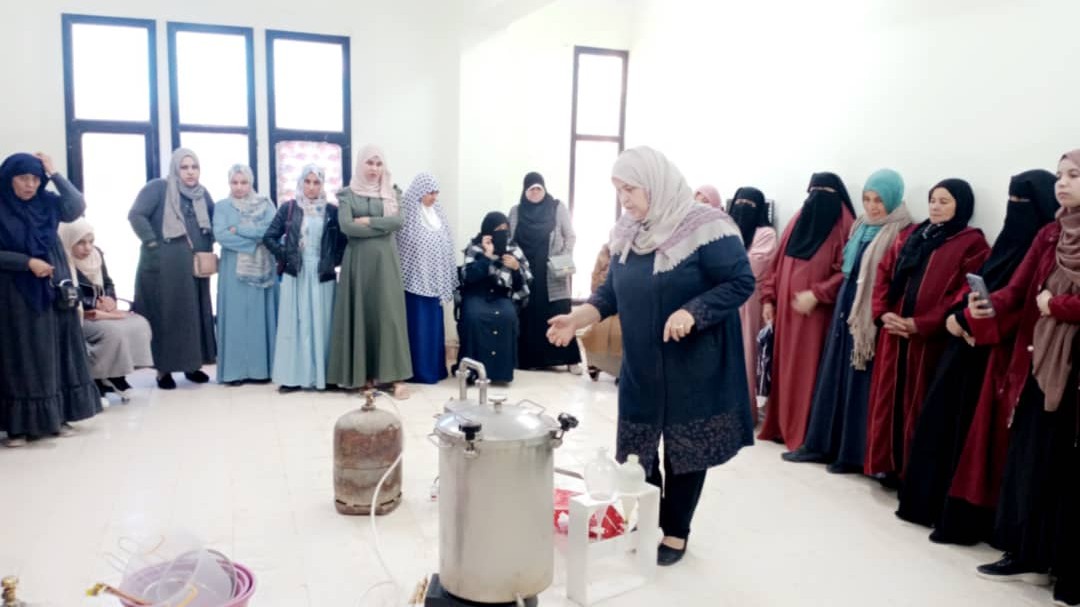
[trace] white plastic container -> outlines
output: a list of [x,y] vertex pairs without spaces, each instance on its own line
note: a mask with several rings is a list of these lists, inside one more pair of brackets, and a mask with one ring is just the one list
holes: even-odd
[[601,501],[614,499],[616,493],[618,478],[618,467],[615,461],[609,456],[606,448],[600,448],[595,458],[586,464],[584,471],[584,479],[587,492],[592,499]]

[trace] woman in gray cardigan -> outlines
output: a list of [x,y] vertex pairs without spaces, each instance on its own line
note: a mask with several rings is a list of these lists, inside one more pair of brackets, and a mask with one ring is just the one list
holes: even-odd
[[571,303],[570,275],[556,276],[549,265],[551,258],[572,255],[576,239],[568,207],[548,194],[542,175],[533,172],[526,175],[519,204],[511,209],[509,217],[512,243],[521,248],[529,263],[533,276],[528,304],[520,313],[521,327],[519,345],[518,368],[525,369],[560,368],[564,366],[574,374],[581,374],[581,356],[576,341],[562,348],[550,344],[546,336],[549,318],[570,313]]

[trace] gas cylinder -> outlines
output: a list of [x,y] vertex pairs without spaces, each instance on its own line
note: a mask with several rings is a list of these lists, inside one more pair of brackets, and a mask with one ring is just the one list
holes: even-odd
[[[337,420],[334,430],[334,483],[335,505],[339,513],[349,515],[367,515],[371,513],[374,494],[378,482],[403,451],[403,430],[401,420],[391,412],[375,407],[376,392],[368,390],[365,394],[365,403],[362,408],[348,412]],[[379,504],[375,505],[376,515],[391,513],[402,501],[402,467],[400,463],[381,486],[379,494]]]

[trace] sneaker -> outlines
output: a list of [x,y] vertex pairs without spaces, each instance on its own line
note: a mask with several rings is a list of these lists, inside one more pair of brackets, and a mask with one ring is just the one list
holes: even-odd
[[283,385],[278,387],[278,392],[281,394],[287,394],[296,392],[302,389],[300,386],[291,386]]
[[8,437],[4,442],[4,446],[8,448],[19,448],[27,446],[27,440],[22,437],[13,437],[15,438]]
[[165,374],[157,377],[157,385],[159,389],[166,390],[174,390],[177,386],[171,374]]
[[187,379],[193,383],[199,384],[203,384],[209,381],[209,376],[200,370],[198,370],[191,372],[185,372],[184,374]]
[[581,364],[575,364],[571,365],[568,365],[567,368],[572,375],[579,376],[583,374],[583,370]]
[[74,427],[67,423],[61,425],[59,433],[59,437],[71,437],[77,433]]
[[1012,554],[1006,552],[999,561],[977,567],[977,575],[983,579],[1007,582],[1022,582],[1037,586],[1044,586],[1049,585],[1050,579],[1046,570],[1039,571],[1015,559]]
[[1059,592],[1055,589],[1053,601],[1053,605],[1060,607],[1075,607],[1080,606],[1080,597],[1071,597],[1067,598],[1063,597],[1059,597]]

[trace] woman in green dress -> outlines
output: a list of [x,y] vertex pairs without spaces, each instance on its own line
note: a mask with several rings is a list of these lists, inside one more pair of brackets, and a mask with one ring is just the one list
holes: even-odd
[[403,227],[403,219],[399,213],[400,193],[394,185],[382,150],[375,146],[367,146],[358,153],[356,167],[349,186],[338,193],[341,230],[349,239],[341,269],[338,292],[334,307],[331,350],[327,381],[345,389],[371,388],[377,385],[392,384],[394,397],[401,399],[408,398],[407,388],[402,382],[413,375],[409,346],[403,284],[394,233]]

